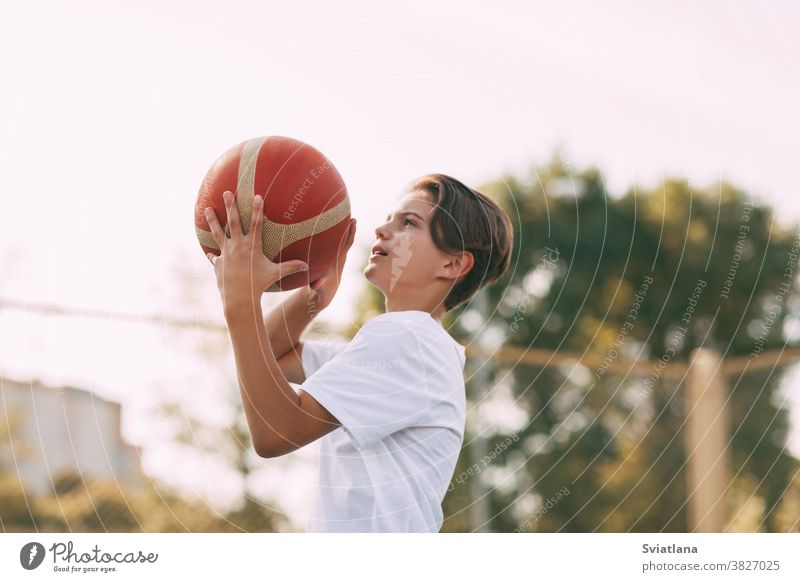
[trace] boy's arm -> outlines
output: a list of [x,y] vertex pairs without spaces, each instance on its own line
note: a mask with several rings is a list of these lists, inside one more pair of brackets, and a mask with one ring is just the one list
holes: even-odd
[[302,334],[306,328],[318,313],[314,300],[315,292],[310,286],[305,286],[296,290],[285,300],[270,310],[264,318],[265,327],[275,356],[280,360],[282,356],[292,351],[299,342]]
[[302,364],[302,351],[304,348],[304,342],[298,342],[293,348],[288,351],[282,356],[277,359],[279,367],[288,381],[295,384],[301,384],[306,381],[305,371]]
[[[260,300],[263,291],[286,275],[298,272],[304,265],[300,260],[292,260],[275,263],[266,258],[255,243],[263,238],[263,215],[261,211],[262,196],[255,196],[253,203],[254,217],[250,233],[245,233],[242,227],[234,194],[226,190],[224,197],[231,236],[226,236],[212,207],[206,208],[205,214],[214,239],[221,251],[220,255],[207,254],[214,269],[234,352],[238,379],[244,408],[254,447],[259,455],[269,457],[283,453],[287,440],[296,449],[337,428],[339,422],[311,397],[303,397],[294,390],[280,368],[267,332]],[[352,243],[355,229],[355,220],[351,220],[341,251],[345,253]],[[317,294],[328,285],[324,281],[331,278],[324,276],[311,283]],[[339,271],[335,285],[330,284],[333,289],[338,286]]]
[[283,455],[316,440],[340,426],[338,420],[309,395],[302,391],[298,395],[285,377],[275,356],[264,323],[260,305],[256,304],[253,309],[231,309],[226,316],[233,347],[242,400],[254,447],[260,457],[273,457]]
[[306,379],[299,361],[299,353],[302,349],[300,338],[304,330],[317,315],[330,304],[338,289],[341,279],[347,253],[353,244],[356,228],[356,220],[352,218],[347,235],[340,243],[337,259],[326,273],[309,285],[298,289],[285,300],[270,311],[263,320],[276,357],[282,370],[290,382],[301,383]]
[[[324,275],[294,293],[285,301],[272,310],[266,318],[261,315],[260,302],[256,314],[256,324],[246,317],[241,321],[229,321],[229,329],[232,337],[242,397],[256,452],[264,458],[283,455],[312,442],[340,426],[339,421],[312,397],[303,391],[295,392],[288,382],[301,383],[306,380],[301,361],[302,346],[300,336],[312,319],[330,304],[339,287],[347,253],[353,244],[356,228],[356,220],[352,218],[347,233],[340,242],[337,259]],[[247,314],[247,309],[233,309],[233,314]],[[257,390],[256,398],[250,399],[250,390]],[[262,356],[261,345],[267,346]]]

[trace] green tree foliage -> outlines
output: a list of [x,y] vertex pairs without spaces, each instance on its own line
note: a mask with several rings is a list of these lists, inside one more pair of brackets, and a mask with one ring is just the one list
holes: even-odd
[[[622,196],[610,196],[598,169],[574,170],[556,158],[529,181],[509,177],[481,188],[502,204],[516,224],[513,266],[505,278],[487,290],[493,310],[489,323],[503,328],[506,345],[629,359],[633,358],[687,362],[694,347],[716,347],[725,358],[750,355],[758,344],[765,351],[797,340],[783,334],[800,306],[796,270],[785,277],[797,227],[777,224],[771,208],[755,203],[747,193],[726,182],[699,189],[681,179],[668,179],[652,189],[632,188]],[[515,443],[492,463],[513,473],[517,486],[510,492],[500,491],[488,480],[488,470],[477,474],[491,492],[492,530],[512,531],[527,519],[520,508],[543,503],[565,486],[570,491],[544,512],[537,510],[525,526],[531,531],[688,531],[683,440],[684,404],[681,381],[659,375],[654,367],[650,385],[642,374],[613,374],[575,364],[540,367],[497,364],[489,390],[510,376],[516,405],[529,416]],[[730,455],[734,480],[728,501],[734,505],[744,482],[751,482],[764,507],[753,527],[767,531],[783,531],[778,514],[788,506],[798,462],[785,449],[788,426],[786,404],[778,390],[784,367],[728,377],[731,415]],[[470,305],[453,314],[454,333],[467,343],[476,332],[465,324]],[[446,514],[459,514],[468,501],[450,494]],[[633,320],[629,315],[647,277],[652,278]],[[704,283],[693,304],[693,290]]]
[[134,491],[122,482],[111,480],[84,480],[78,473],[60,473],[55,479],[52,494],[37,496],[26,491],[22,483],[8,473],[0,474],[0,520],[3,532],[263,532],[284,531],[289,527],[285,518],[266,505],[248,496],[240,507],[225,514],[218,513],[201,501],[189,499],[153,482],[148,482],[142,487]]

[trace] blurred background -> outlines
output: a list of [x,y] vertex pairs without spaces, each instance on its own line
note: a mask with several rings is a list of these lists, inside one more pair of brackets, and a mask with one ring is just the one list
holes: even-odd
[[[333,161],[347,183],[358,230],[338,296],[309,329],[306,338],[350,338],[363,322],[383,310],[382,299],[362,276],[376,228],[414,178],[434,171],[449,174],[497,199],[515,223],[515,252],[509,274],[444,320],[449,332],[467,348],[468,419],[464,446],[444,503],[444,532],[800,531],[800,283],[798,269],[800,202],[795,174],[800,142],[799,6],[789,0],[769,2],[512,2],[490,8],[479,2],[377,4],[365,2],[6,2],[0,28],[0,113],[4,226],[0,231],[0,512],[1,531],[303,531],[316,477],[317,442],[284,458],[260,459],[251,448],[213,271],[194,234],[193,209],[200,182],[213,161],[232,145],[258,135],[286,135],[309,142]],[[265,311],[278,304],[282,294],[264,296]]]

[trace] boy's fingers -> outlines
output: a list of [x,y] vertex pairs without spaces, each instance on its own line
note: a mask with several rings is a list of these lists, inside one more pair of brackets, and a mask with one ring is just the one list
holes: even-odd
[[260,195],[255,195],[253,203],[252,221],[250,227],[250,232],[253,233],[254,239],[253,245],[261,245],[261,241],[263,240],[263,200]]
[[353,243],[355,234],[356,224],[355,219],[352,219],[348,228],[347,234],[342,243],[342,247],[346,252],[350,248]]
[[242,232],[236,198],[234,194],[229,191],[225,191],[223,195],[225,201],[227,213],[227,225],[229,229],[231,239],[238,240],[242,238]]
[[215,212],[211,207],[207,207],[205,211],[205,216],[213,237],[219,248],[222,249],[224,244],[225,235],[217,219]]
[[295,273],[308,270],[308,265],[304,261],[298,260],[285,261],[287,262],[278,263],[279,269],[279,275],[278,280],[282,279],[287,276]]
[[353,243],[355,235],[356,229],[356,219],[353,219],[350,228],[349,233],[348,244],[348,248]]

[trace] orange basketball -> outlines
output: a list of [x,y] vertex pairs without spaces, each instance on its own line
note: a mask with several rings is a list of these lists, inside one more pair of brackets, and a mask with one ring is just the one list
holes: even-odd
[[312,146],[291,138],[280,136],[268,136],[250,139],[233,147],[216,160],[204,178],[196,202],[194,217],[197,236],[204,253],[221,254],[205,217],[206,206],[213,209],[228,238],[230,234],[223,195],[226,190],[238,193],[235,198],[240,216],[243,232],[248,233],[251,222],[254,196],[260,194],[263,198],[263,251],[266,257],[276,263],[296,259],[304,260],[309,266],[309,271],[288,275],[265,291],[284,291],[298,288],[315,280],[327,272],[337,259],[338,248],[346,233],[350,219],[349,197],[343,179],[329,160]]

